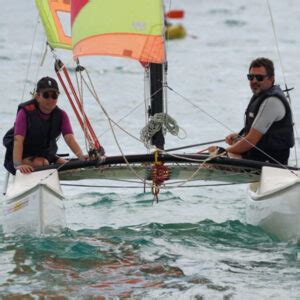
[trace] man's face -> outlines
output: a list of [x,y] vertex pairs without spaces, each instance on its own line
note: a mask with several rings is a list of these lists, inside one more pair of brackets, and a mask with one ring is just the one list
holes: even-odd
[[274,80],[274,76],[269,77],[267,74],[265,67],[254,67],[250,69],[248,76],[250,87],[254,95],[256,95],[263,91],[268,89],[272,87]]

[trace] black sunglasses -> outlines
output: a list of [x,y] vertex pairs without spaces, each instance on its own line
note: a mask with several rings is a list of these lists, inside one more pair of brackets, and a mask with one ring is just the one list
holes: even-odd
[[57,92],[53,91],[51,92],[47,91],[42,93],[42,97],[47,100],[48,99],[50,98],[56,100],[58,99],[58,95],[59,95]]
[[268,78],[268,75],[264,75],[256,74],[258,75],[252,74],[247,74],[247,77],[249,81],[252,81],[254,78],[259,82],[263,81],[267,76]]

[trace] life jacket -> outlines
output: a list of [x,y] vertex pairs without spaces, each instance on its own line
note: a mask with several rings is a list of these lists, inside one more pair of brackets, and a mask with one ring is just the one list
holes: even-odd
[[[266,133],[262,137],[260,141],[255,146],[282,163],[286,163],[289,155],[289,149],[293,147],[295,142],[294,139],[293,124],[291,108],[283,92],[279,86],[274,85],[269,89],[257,95],[253,95],[245,112],[245,120],[244,135],[248,134],[257,115],[261,105],[268,97],[276,97],[283,103],[286,112],[284,118],[273,123]],[[271,161],[270,158],[262,154],[263,153],[254,147],[247,152],[247,158],[256,160]]]
[[[27,132],[24,141],[22,158],[33,156],[38,156],[46,158],[51,163],[56,160],[57,145],[56,141],[61,133],[62,116],[61,109],[57,106],[51,113],[48,120],[41,119],[37,101],[34,99],[20,104],[18,107],[18,111],[23,108],[26,113],[27,119]],[[5,156],[4,167],[13,174],[15,174],[15,170],[13,166],[13,154],[14,132],[14,126],[5,135],[2,142],[7,149]]]

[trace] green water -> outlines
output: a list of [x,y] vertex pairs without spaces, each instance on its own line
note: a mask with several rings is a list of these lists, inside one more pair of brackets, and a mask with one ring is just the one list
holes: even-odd
[[155,223],[117,228],[105,227],[94,230],[83,229],[78,231],[66,230],[59,236],[38,238],[27,236],[6,238],[1,234],[0,262],[1,260],[0,291],[1,297],[26,297],[32,300],[41,297],[68,299],[106,297],[115,297],[120,299],[133,298],[153,298],[160,297],[201,299],[213,297],[215,299],[227,299],[244,297],[250,299],[251,294],[255,295],[255,289],[263,287],[266,291],[265,297],[280,297],[283,292],[292,299],[296,299],[300,288],[293,286],[293,290],[286,291],[289,286],[300,279],[300,264],[298,260],[299,246],[280,242],[274,237],[268,235],[258,228],[243,224],[238,221],[227,221],[219,224],[208,219],[195,223],[173,223],[167,224]]

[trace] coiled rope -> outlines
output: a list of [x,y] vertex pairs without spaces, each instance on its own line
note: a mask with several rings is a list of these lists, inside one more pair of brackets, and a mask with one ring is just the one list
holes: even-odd
[[148,124],[141,130],[140,135],[140,140],[144,143],[145,147],[149,149],[152,145],[151,144],[151,140],[154,135],[161,129],[162,129],[165,136],[166,132],[168,132],[175,136],[178,136],[179,131],[179,127],[175,119],[174,119],[169,115],[165,113],[156,113],[148,122]]

